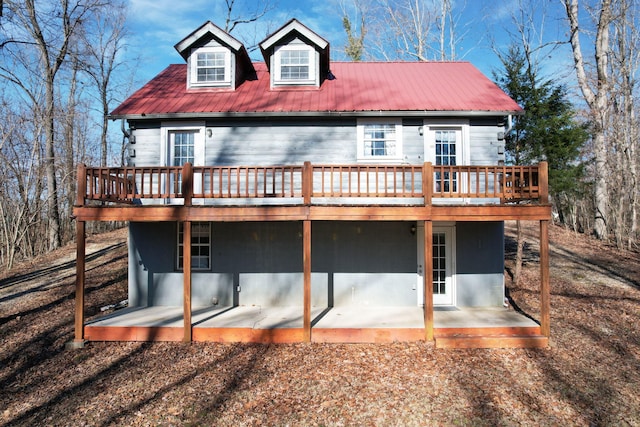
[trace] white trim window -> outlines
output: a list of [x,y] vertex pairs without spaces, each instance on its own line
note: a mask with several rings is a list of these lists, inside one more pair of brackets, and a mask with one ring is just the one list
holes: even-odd
[[[458,137],[459,131],[451,129],[437,129],[435,132],[435,164],[438,166],[457,166]],[[436,172],[435,181],[436,191],[453,192],[458,192],[458,173],[443,172],[444,176],[440,176],[440,172]]]
[[196,49],[192,52],[190,61],[191,65],[190,86],[231,86],[231,55],[229,49],[222,47],[205,47]]
[[185,162],[189,161],[195,166],[200,166],[204,165],[205,157],[205,129],[204,122],[188,122],[184,123],[172,122],[163,122],[161,125],[161,132],[162,136],[161,143],[162,147],[161,152],[160,164],[167,166],[183,166]]
[[396,161],[402,159],[402,125],[400,120],[359,120],[357,126],[358,148],[358,160],[365,161],[382,161],[389,160]]
[[[432,122],[425,120],[424,125],[427,130],[424,134],[425,161],[431,162],[435,166],[457,166],[470,164],[470,129],[468,121],[450,120]],[[434,173],[434,191],[452,194],[463,193],[467,190],[467,173],[443,171]]]
[[274,57],[275,75],[274,80],[276,84],[283,85],[290,85],[317,84],[315,51],[311,46],[305,45],[286,45],[276,49]]
[[[191,250],[192,270],[209,270],[211,267],[211,223],[207,222],[193,222],[191,226]],[[184,267],[184,241],[183,223],[179,223],[178,229],[177,260],[177,269],[181,271]]]
[[170,130],[169,135],[171,166],[182,166],[188,162],[194,165],[195,155],[195,139],[196,131],[192,130],[185,131],[181,130]]
[[[174,167],[182,167],[186,162],[190,162],[194,166],[203,166],[205,162],[205,131],[204,122],[200,123],[194,122],[179,123],[175,122],[163,122],[161,126],[161,142],[160,165]],[[167,176],[163,174],[161,179],[158,183],[162,189],[170,188],[174,194],[180,193],[182,185],[182,179],[181,174],[176,171]],[[202,190],[202,184],[201,173],[194,173],[193,189],[196,194]],[[177,203],[177,199],[166,202]]]

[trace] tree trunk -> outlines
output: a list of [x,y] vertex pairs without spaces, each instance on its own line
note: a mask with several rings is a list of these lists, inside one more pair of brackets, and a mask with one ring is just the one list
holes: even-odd
[[520,279],[522,268],[524,247],[525,243],[524,234],[522,229],[522,225],[519,219],[516,223],[516,238],[517,242],[516,255],[514,270],[512,281],[513,286],[518,286]]
[[47,78],[45,118],[46,123],[45,142],[45,162],[47,186],[48,228],[48,233],[49,249],[52,250],[61,247],[60,224],[60,219],[57,188],[57,183],[55,159],[55,132],[54,85],[54,77],[50,74]]
[[564,0],[571,31],[570,39],[579,87],[588,106],[594,124],[593,131],[595,170],[594,206],[595,210],[594,221],[594,233],[598,239],[607,239],[608,192],[607,179],[607,152],[605,131],[608,120],[608,97],[610,93],[610,84],[608,80],[609,28],[612,21],[611,0],[602,0],[595,42],[595,52],[597,76],[595,91],[590,87],[584,64],[584,60],[581,49],[579,34],[578,7],[578,0]]

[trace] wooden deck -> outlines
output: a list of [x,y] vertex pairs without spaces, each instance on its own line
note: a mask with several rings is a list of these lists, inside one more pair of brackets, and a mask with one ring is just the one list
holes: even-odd
[[[195,167],[189,164],[178,167],[91,168],[80,165],[78,169],[78,193],[75,207],[77,254],[75,328],[74,342],[80,343],[87,339],[140,339],[279,342],[370,342],[425,339],[436,342],[437,347],[534,347],[547,346],[550,330],[548,223],[551,219],[551,207],[548,201],[547,163],[543,162],[536,166],[435,166],[429,163],[422,165],[316,165],[306,162],[297,166],[227,166]],[[301,326],[257,328],[204,327],[196,321],[198,313],[191,308],[191,246],[184,245],[183,306],[176,325],[136,325],[126,326],[84,325],[85,225],[86,221],[182,222],[185,241],[191,241],[191,222],[298,221],[302,223],[304,292]],[[424,276],[423,293],[425,301],[421,325],[401,328],[387,326],[323,327],[323,320],[316,322],[311,305],[311,257],[313,221],[424,221]],[[440,327],[435,324],[440,315],[432,307],[432,226],[437,221],[503,221],[508,220],[540,221],[540,325],[532,326]]]
[[[424,309],[420,307],[344,307],[330,308],[312,307],[311,342],[324,343],[370,343],[425,341]],[[542,336],[538,323],[523,315],[510,310],[499,308],[467,309],[434,310],[434,323],[435,343],[437,348],[490,347],[546,347],[549,340]],[[192,315],[192,341],[227,342],[290,343],[304,341],[303,317],[303,307],[211,307],[194,309]],[[182,341],[184,319],[182,307],[147,307],[124,309],[85,324],[85,339],[92,341]]]

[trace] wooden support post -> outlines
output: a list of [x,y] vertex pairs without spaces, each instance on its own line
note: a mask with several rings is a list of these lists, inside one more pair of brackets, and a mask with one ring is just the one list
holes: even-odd
[[192,264],[192,252],[191,243],[192,225],[191,221],[185,221],[183,224],[183,300],[184,335],[183,342],[192,342],[192,317],[191,296]]
[[548,163],[544,161],[539,163],[538,185],[539,189],[539,199],[540,203],[545,204],[549,203],[548,178]]
[[77,171],[77,190],[76,188],[77,193],[76,197],[75,206],[84,206],[84,201],[86,194],[87,187],[86,168],[85,164],[79,164]]
[[550,337],[550,275],[549,270],[550,266],[549,259],[549,220],[540,220],[540,273],[541,277],[540,290],[541,314],[540,324],[542,336]]
[[309,161],[305,161],[304,163],[302,175],[302,188],[304,204],[309,206],[311,203],[311,198],[313,190],[313,167]]
[[304,283],[303,298],[303,318],[304,340],[306,343],[311,341],[311,220],[303,220],[303,278]]
[[192,164],[188,162],[183,165],[182,172],[181,192],[184,199],[184,206],[192,206],[192,200],[194,192],[194,178]]
[[432,221],[428,220],[424,222],[424,273],[423,277],[424,289],[424,311],[425,337],[427,341],[434,341],[433,294],[433,225]]
[[85,234],[85,221],[76,221],[76,275],[75,298],[75,322],[74,347],[81,347],[84,342],[84,299],[85,277],[85,248],[86,237]]
[[431,205],[432,201],[432,197],[434,185],[433,180],[434,176],[433,169],[431,162],[425,162],[423,166],[422,177],[422,182],[424,201],[425,206]]

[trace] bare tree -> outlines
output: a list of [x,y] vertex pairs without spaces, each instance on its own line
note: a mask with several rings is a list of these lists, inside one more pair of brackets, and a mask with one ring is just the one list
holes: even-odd
[[39,235],[45,230],[40,221],[43,171],[40,160],[40,144],[33,144],[32,139],[42,139],[43,129],[27,118],[32,112],[17,109],[8,102],[3,102],[0,112],[0,241],[1,264],[8,270],[17,258],[28,258],[39,252]]
[[396,59],[426,61],[431,60],[456,60],[456,46],[461,38],[456,36],[456,32],[460,14],[465,8],[464,2],[457,4],[449,0],[377,0],[371,15],[376,17],[369,26],[372,46],[376,51],[377,55],[389,60]]
[[610,163],[618,168],[610,168],[608,176],[613,178],[618,185],[612,184],[610,194],[614,197],[610,200],[612,211],[612,229],[616,243],[620,247],[626,246],[630,248],[636,244],[638,236],[638,214],[639,192],[637,171],[638,165],[638,148],[639,128],[635,112],[636,80],[640,58],[640,33],[638,29],[638,12],[628,0],[619,0],[613,4],[613,15],[616,17],[612,26],[612,39],[610,61],[612,96],[609,101],[612,109],[609,126],[613,150],[609,150]]
[[595,74],[594,79],[590,80],[583,53],[580,36],[579,5],[578,0],[563,0],[570,28],[570,39],[578,85],[589,110],[592,127],[595,182],[595,192],[594,196],[595,212],[594,232],[597,238],[605,240],[608,236],[608,209],[609,201],[607,177],[607,149],[606,134],[610,111],[608,100],[611,93],[611,87],[609,75],[610,33],[610,27],[614,19],[612,12],[612,0],[600,0],[594,49],[595,61]]
[[103,167],[107,166],[109,154],[108,133],[109,128],[108,115],[114,99],[118,92],[114,86],[114,74],[127,64],[119,58],[125,46],[125,40],[127,33],[125,25],[127,9],[126,4],[118,2],[107,8],[102,8],[95,13],[96,17],[91,26],[85,25],[82,43],[82,54],[85,62],[83,69],[89,76],[94,86],[101,120],[100,127],[100,165]]
[[[266,15],[269,11],[273,9],[273,5],[268,1],[263,0],[250,2],[252,6],[251,8],[246,7],[240,7],[236,4],[236,0],[225,0],[226,8],[225,26],[224,28],[225,32],[231,33],[239,25],[252,23],[257,21]],[[239,13],[236,9],[242,9]]]
[[[20,82],[24,74],[30,73],[41,77],[41,83],[45,95],[42,100],[43,108],[41,119],[44,124],[45,145],[43,161],[46,169],[48,236],[48,249],[54,249],[60,246],[62,241],[60,232],[61,222],[56,171],[56,85],[59,72],[67,61],[72,42],[85,20],[89,18],[93,10],[101,5],[100,1],[61,0],[49,3],[37,3],[33,0],[6,2],[7,17],[15,36],[3,42],[3,49],[11,50],[10,55],[15,57],[27,55],[33,48],[36,62],[20,61],[25,67],[21,76],[12,70],[3,69],[10,79],[15,78]],[[18,87],[25,87],[20,83]]]

